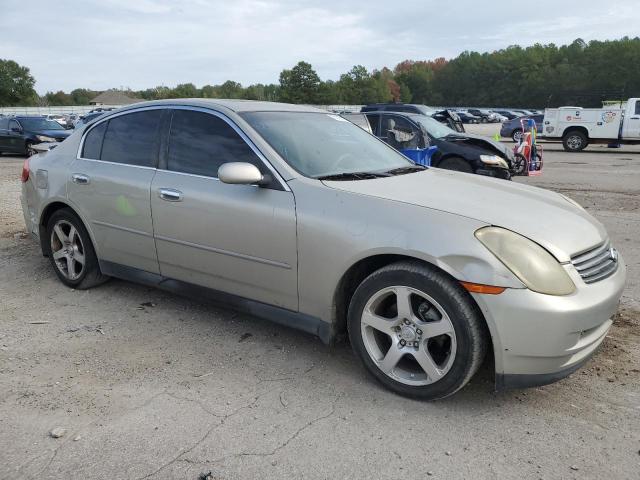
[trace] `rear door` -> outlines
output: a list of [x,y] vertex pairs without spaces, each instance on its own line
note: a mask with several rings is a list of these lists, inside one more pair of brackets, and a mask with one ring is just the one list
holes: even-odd
[[[295,204],[293,194],[285,183],[278,180],[256,148],[234,123],[221,114],[210,110],[175,107],[170,124],[166,157],[152,182],[151,200],[155,236],[161,273],[164,276],[292,310],[298,310],[297,281],[297,248]],[[275,180],[267,187],[225,184],[217,179],[218,168],[226,162],[247,162],[256,165],[264,175],[270,174]]]
[[25,142],[23,129],[19,122],[15,119],[9,119],[8,123],[8,127],[5,131],[5,134],[2,142],[3,144],[2,151],[9,153],[16,153],[21,154],[25,153]]
[[159,273],[151,216],[150,195],[151,182],[155,174],[158,161],[160,131],[166,109],[150,107],[110,117],[91,127],[84,135],[78,157],[72,165],[68,186],[69,199],[89,224],[94,236],[98,256],[101,261],[126,266],[153,273]]

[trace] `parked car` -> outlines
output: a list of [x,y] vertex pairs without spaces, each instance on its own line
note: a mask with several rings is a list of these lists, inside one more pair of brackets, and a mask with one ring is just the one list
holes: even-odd
[[63,128],[67,128],[67,121],[64,115],[48,114],[50,115],[44,115],[44,118],[56,122],[62,126]]
[[481,119],[467,112],[463,111],[457,111],[456,113],[460,118],[462,122],[462,123],[469,124],[476,124],[481,123]]
[[361,112],[382,111],[387,111],[411,113],[417,113],[432,116],[436,111],[436,110],[425,105],[419,104],[391,103],[380,103],[376,104],[372,104],[361,107]]
[[531,118],[535,120],[537,133],[541,134],[543,130],[543,123],[544,115],[535,115],[531,116],[520,117],[516,118],[503,123],[499,134],[503,137],[510,137],[514,142],[519,143],[522,136],[522,127],[521,120],[525,120]]
[[511,119],[517,118],[522,115],[520,115],[508,110],[493,110],[493,112],[503,116],[508,120],[513,120]]
[[438,111],[431,115],[432,118],[443,124],[460,133],[465,133],[465,129],[463,123],[458,114],[454,111],[449,109]]
[[569,375],[589,359],[607,335],[625,285],[626,263],[611,245],[604,227],[573,201],[557,192],[434,168],[422,168],[342,117],[312,107],[264,102],[174,99],[131,105],[106,114],[47,153],[27,159],[22,172],[22,205],[27,229],[39,242],[59,280],[69,288],[84,289],[96,286],[113,276],[218,301],[314,334],[329,343],[345,335],[368,372],[389,389],[404,395],[426,399],[443,398],[459,390],[474,376],[488,351],[493,355],[498,388],[542,385]]
[[474,109],[467,109],[466,112],[474,116],[479,118],[481,123],[494,123],[498,121],[498,117],[494,114],[488,110]]
[[0,118],[0,153],[4,153],[25,155],[29,156],[35,153],[33,145],[44,142],[61,142],[71,134],[58,123],[40,116],[17,116]]
[[79,117],[74,126],[74,128],[77,128],[81,126],[89,123],[95,119],[101,116],[106,112],[104,111],[98,111],[100,112],[88,113]]
[[365,114],[369,121],[374,135],[398,150],[425,149],[431,146],[437,147],[437,151],[431,156],[431,166],[468,173],[472,173],[506,179],[511,179],[511,163],[514,158],[513,152],[502,144],[485,137],[468,134],[461,134],[438,122],[434,119],[423,115],[387,112],[370,112]]

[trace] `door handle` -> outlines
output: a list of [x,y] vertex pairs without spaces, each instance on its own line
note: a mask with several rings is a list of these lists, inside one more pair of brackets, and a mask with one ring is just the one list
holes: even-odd
[[77,184],[90,184],[90,179],[88,175],[76,173],[72,175],[72,181]]
[[174,189],[165,188],[161,188],[159,191],[159,197],[166,201],[177,202],[182,201],[182,192]]

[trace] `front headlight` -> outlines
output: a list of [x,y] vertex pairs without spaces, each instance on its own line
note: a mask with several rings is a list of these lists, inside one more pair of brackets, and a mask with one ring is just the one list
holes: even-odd
[[496,155],[480,155],[480,159],[484,164],[489,165],[502,167],[507,169],[509,168],[507,162],[502,158]]
[[39,141],[44,142],[56,142],[56,139],[52,137],[41,135],[36,135],[36,137]]
[[525,237],[509,230],[498,227],[483,227],[475,232],[476,238],[521,281],[529,289],[539,293],[551,295],[569,295],[575,291],[575,285],[559,262],[549,253],[539,245]]

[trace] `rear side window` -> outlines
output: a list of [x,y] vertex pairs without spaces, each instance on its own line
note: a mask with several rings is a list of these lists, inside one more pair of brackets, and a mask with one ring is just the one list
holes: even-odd
[[262,165],[258,157],[249,146],[230,125],[220,118],[207,113],[185,110],[174,110],[171,125],[167,163],[168,170],[211,177],[217,177],[218,168],[224,163],[233,162],[245,162],[253,164],[262,170]]
[[0,118],[0,128],[1,130],[5,130],[8,129],[8,119],[6,119]]
[[640,100],[637,100],[635,106],[635,113],[636,115],[640,115]]
[[158,154],[158,133],[163,110],[157,109],[122,115],[109,120],[104,137],[100,159],[106,161],[138,166],[155,167]]
[[81,157],[88,159],[100,159],[101,152],[104,135],[108,122],[104,122],[89,131],[85,138]]

